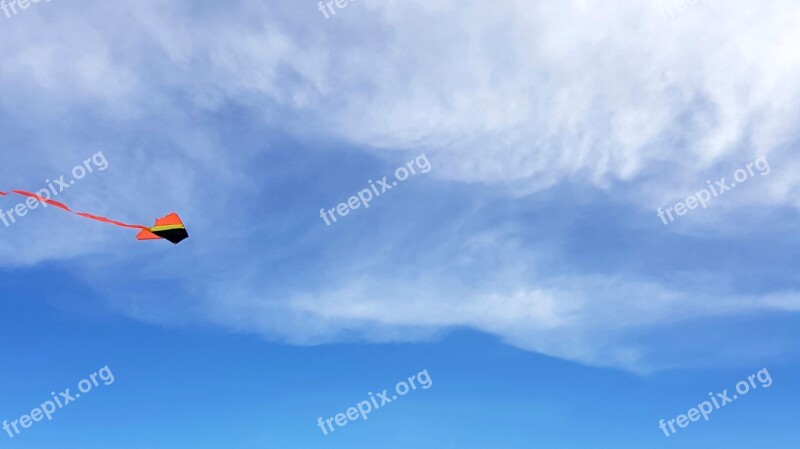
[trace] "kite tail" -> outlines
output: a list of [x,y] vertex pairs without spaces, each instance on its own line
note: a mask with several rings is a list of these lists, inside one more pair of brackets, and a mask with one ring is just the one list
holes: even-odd
[[121,227],[134,229],[149,230],[150,228],[143,225],[129,224],[113,220],[107,218],[86,213],[73,211],[66,205],[60,202],[45,198],[37,194],[20,190],[13,190],[10,192],[6,192],[0,191],[0,196],[6,196],[12,193],[23,196],[35,199],[45,204],[50,205],[79,216],[93,220]]

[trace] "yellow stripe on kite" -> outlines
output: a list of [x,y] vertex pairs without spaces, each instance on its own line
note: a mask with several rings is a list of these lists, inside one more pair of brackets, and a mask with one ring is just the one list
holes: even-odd
[[150,229],[151,232],[155,232],[171,230],[178,229],[185,229],[185,225],[166,225],[164,226],[157,226]]

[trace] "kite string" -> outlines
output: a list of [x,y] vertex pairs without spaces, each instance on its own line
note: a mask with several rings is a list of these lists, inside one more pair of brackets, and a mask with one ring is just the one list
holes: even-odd
[[6,192],[0,191],[0,196],[6,196],[12,193],[19,195],[36,199],[42,203],[54,206],[76,215],[93,220],[126,228],[149,230],[149,227],[142,225],[129,224],[113,220],[107,218],[86,213],[73,211],[66,205],[60,202],[45,198],[34,193],[20,190],[13,190],[10,192]]

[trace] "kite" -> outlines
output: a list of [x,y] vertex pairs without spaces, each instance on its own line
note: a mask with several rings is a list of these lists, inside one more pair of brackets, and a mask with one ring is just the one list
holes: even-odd
[[125,228],[141,230],[137,236],[137,240],[150,240],[163,239],[175,244],[177,244],[189,237],[187,230],[179,217],[176,213],[172,213],[164,217],[157,219],[153,227],[125,223],[87,213],[78,212],[74,211],[64,204],[60,202],[52,200],[30,192],[19,190],[13,190],[9,192],[0,191],[0,196],[6,196],[12,194],[23,196],[34,199],[44,204],[53,206],[59,208],[76,215],[89,219]]

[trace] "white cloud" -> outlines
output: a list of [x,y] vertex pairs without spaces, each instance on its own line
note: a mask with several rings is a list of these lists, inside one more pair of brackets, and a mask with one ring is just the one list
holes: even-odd
[[[515,196],[570,182],[585,183],[626,199],[632,206],[648,210],[678,200],[758,156],[767,155],[774,171],[719,209],[734,210],[753,200],[767,208],[784,203],[800,206],[796,168],[800,162],[790,149],[798,134],[800,59],[800,7],[794,0],[706,2],[665,21],[654,2],[570,0],[552,2],[424,0],[362,1],[331,21],[323,19],[313,4],[244,2],[195,8],[185,3],[152,0],[108,3],[82,2],[84,8],[55,2],[4,22],[0,34],[0,105],[21,150],[2,154],[2,176],[10,182],[41,182],[40,173],[60,173],[111,140],[119,151],[107,150],[112,166],[124,167],[114,179],[136,179],[135,183],[104,181],[101,195],[82,194],[80,203],[101,206],[112,198],[124,202],[128,214],[142,217],[154,207],[179,209],[195,216],[198,229],[211,230],[221,215],[242,216],[235,208],[210,212],[192,198],[223,201],[259,180],[251,166],[257,150],[227,147],[214,128],[197,122],[199,116],[241,109],[301,138],[311,134],[369,148],[374,153],[423,148],[434,162],[439,180],[500,186]],[[793,294],[760,298],[704,294],[702,307],[694,294],[660,281],[572,274],[556,279],[528,274],[537,271],[517,243],[489,238],[474,255],[439,243],[440,260],[485,257],[488,249],[503,244],[511,259],[500,266],[485,265],[486,279],[466,279],[459,266],[394,276],[357,265],[341,264],[339,282],[326,289],[311,287],[288,293],[257,289],[258,275],[204,280],[211,293],[202,295],[201,318],[298,342],[331,341],[353,334],[378,341],[427,337],[449,327],[467,326],[495,334],[520,347],[587,363],[645,369],[658,365],[642,346],[624,340],[638,329],[724,313],[797,308]],[[56,225],[60,217],[17,230],[16,242],[36,236],[36,243],[20,249],[10,241],[0,244],[3,264],[26,264],[111,250],[107,237]],[[134,315],[153,320],[163,309],[134,300],[116,305]],[[710,219],[698,223],[707,230],[725,217],[706,210]],[[88,130],[103,136],[87,139]]]
[[[420,1],[365,2],[330,21],[321,20],[314,8],[235,4],[215,14],[188,17],[181,5],[159,1],[123,3],[90,16],[64,7],[49,11],[53,24],[14,29],[19,45],[5,48],[4,82],[51,93],[66,92],[82,103],[90,98],[119,102],[120,110],[136,106],[141,115],[165,89],[183,89],[198,106],[217,108],[232,100],[263,112],[268,120],[286,120],[275,112],[284,107],[300,110],[303,122],[311,115],[329,131],[357,144],[389,148],[429,148],[442,163],[438,175],[454,180],[505,184],[525,193],[575,178],[606,188],[609,182],[654,183],[660,192],[673,192],[698,179],[695,174],[722,161],[737,162],[775,153],[796,135],[800,66],[796,20],[800,12],[794,1],[755,2],[742,0],[702,3],[671,20],[663,20],[656,3],[590,0],[537,3],[508,0],[496,2]],[[678,177],[650,176],[667,167],[680,169]],[[13,20],[38,23],[33,14]],[[773,183],[794,183],[790,178],[776,176]],[[788,191],[777,187],[772,194]]]

